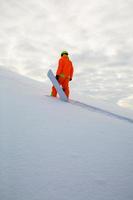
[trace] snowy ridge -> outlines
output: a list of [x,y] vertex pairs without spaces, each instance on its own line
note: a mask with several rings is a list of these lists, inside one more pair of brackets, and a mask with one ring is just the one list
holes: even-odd
[[98,112],[105,115],[115,118],[121,120],[126,121],[133,124],[133,119],[123,116],[119,115],[109,111],[96,107],[95,107],[91,105],[86,104],[79,101],[74,100],[70,100],[70,103],[73,105],[81,107],[86,109],[90,111],[97,112]]
[[[93,107],[74,101],[71,103],[67,103],[54,98],[47,98],[44,94],[48,94],[50,90],[47,86],[5,70],[0,70],[0,200],[100,200],[133,200],[133,192],[132,188],[133,182],[133,128],[132,123],[128,123],[124,120],[115,120],[114,115],[110,117],[106,117],[108,108],[102,110],[95,108],[100,106],[98,101],[96,105],[89,103]],[[113,113],[118,113],[115,109]]]

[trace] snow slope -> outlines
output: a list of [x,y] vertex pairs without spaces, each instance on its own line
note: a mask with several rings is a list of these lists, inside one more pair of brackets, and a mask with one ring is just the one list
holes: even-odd
[[46,97],[45,94],[48,93],[48,88],[44,85],[23,77],[11,72],[1,69],[0,72],[0,199],[3,200],[133,200],[133,194],[133,124],[127,121],[108,116],[104,114],[67,103],[58,100],[50,97]]

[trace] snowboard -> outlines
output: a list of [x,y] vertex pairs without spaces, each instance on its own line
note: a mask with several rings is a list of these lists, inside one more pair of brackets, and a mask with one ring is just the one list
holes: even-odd
[[68,101],[68,99],[66,95],[61,87],[55,77],[51,69],[50,69],[47,74],[48,77],[56,89],[58,94],[59,94],[60,99],[63,101],[69,102]]

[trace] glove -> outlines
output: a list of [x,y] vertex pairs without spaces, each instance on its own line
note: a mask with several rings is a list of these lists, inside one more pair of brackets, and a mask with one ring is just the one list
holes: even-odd
[[57,81],[59,79],[59,75],[56,75],[55,79],[56,78]]
[[72,78],[70,78],[69,81],[72,81]]

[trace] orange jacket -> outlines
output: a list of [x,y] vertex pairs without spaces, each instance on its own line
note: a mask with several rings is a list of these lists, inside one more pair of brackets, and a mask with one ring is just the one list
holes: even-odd
[[61,76],[60,77],[72,79],[73,75],[73,71],[74,71],[72,62],[69,60],[68,56],[64,56],[66,55],[62,56],[59,60],[58,67],[56,74],[57,75]]

